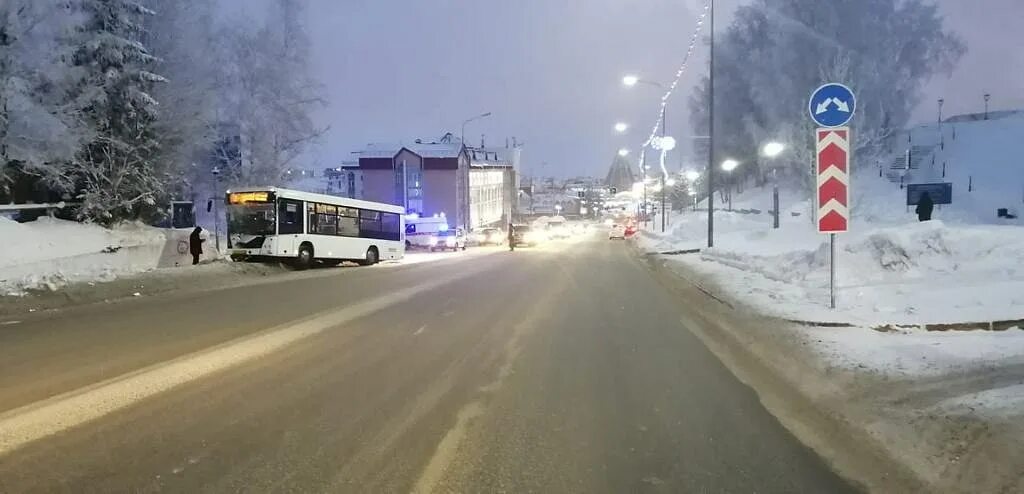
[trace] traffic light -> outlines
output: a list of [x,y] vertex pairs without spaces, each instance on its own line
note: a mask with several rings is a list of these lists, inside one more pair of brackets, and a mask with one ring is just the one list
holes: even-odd
[[614,194],[613,195],[617,193],[617,188],[613,186],[614,187],[609,187],[608,191],[609,189],[610,194]]

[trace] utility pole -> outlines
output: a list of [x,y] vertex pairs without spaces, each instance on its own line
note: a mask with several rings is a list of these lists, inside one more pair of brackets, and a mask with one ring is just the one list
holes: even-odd
[[986,92],[983,96],[984,102],[984,120],[988,120],[989,118],[989,109],[988,111],[989,106],[990,94]]
[[[666,209],[666,189],[665,191],[666,183],[665,170],[662,170],[661,179],[661,232],[664,233],[666,229],[667,212]],[[661,113],[661,137],[664,139],[666,135],[666,120],[667,108],[663,106]],[[665,162],[663,158],[661,162]]]
[[709,53],[709,143],[707,174],[708,206],[708,235],[707,242],[708,248],[713,248],[714,210],[714,199],[713,195],[714,185],[714,15],[715,9],[714,4],[714,0],[709,0],[709,30],[710,34]]

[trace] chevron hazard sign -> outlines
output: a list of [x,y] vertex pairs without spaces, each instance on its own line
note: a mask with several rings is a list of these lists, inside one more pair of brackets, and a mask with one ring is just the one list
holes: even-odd
[[839,233],[848,231],[850,201],[849,181],[850,171],[850,136],[848,127],[834,127],[816,129],[817,173],[817,204],[818,208],[817,227],[819,233]]

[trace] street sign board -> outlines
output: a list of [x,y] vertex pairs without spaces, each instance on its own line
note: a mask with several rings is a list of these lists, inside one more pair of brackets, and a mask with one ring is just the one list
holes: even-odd
[[952,183],[931,183],[927,184],[907,184],[907,200],[906,205],[912,206],[917,204],[922,194],[927,192],[930,198],[936,205],[952,203]]
[[847,231],[850,215],[849,191],[850,179],[850,129],[846,127],[820,128],[816,130],[817,180],[817,228],[819,233],[839,233]]
[[851,89],[840,83],[829,83],[821,86],[814,91],[810,97],[808,107],[811,118],[821,127],[838,127],[847,124],[854,114],[856,106],[855,96]]

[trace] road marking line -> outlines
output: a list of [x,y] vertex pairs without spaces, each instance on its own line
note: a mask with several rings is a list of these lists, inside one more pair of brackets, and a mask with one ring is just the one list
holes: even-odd
[[416,336],[420,334],[425,330],[427,326],[425,325],[423,325],[412,334],[414,336]]
[[0,326],[4,326],[11,325],[19,324],[23,321],[17,320],[13,320],[11,321],[4,321],[0,322]]
[[302,320],[273,328],[158,364],[0,414],[0,457],[29,443],[99,418],[152,396],[217,372],[269,354],[290,344],[374,313],[468,275],[458,274],[442,279],[407,288],[344,308],[323,312]]

